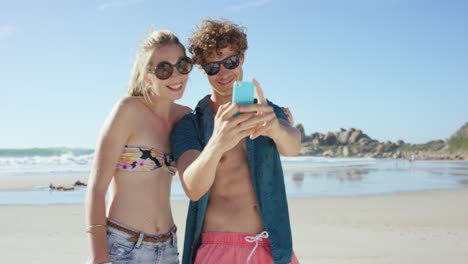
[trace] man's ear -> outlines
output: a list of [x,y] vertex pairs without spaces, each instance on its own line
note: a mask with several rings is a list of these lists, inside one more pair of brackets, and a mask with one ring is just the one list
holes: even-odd
[[241,54],[240,57],[240,65],[242,66],[244,62],[244,54]]

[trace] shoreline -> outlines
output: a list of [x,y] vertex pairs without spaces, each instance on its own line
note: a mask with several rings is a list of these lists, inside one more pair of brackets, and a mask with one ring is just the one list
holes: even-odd
[[49,186],[49,184],[57,185],[62,186],[71,186],[78,180],[82,182],[87,183],[89,175],[64,175],[37,176],[21,176],[17,177],[13,176],[4,177],[0,177],[0,191],[25,191],[36,190],[36,187],[41,186]]
[[[77,181],[87,183],[88,181],[89,174],[85,173],[67,174],[66,172],[62,174],[40,175],[35,176],[31,175],[5,176],[0,176],[0,192],[31,191],[48,189],[49,184],[53,184],[55,186],[72,186]],[[328,171],[326,172],[341,171],[351,169],[356,169],[369,167],[375,164],[333,164],[332,166],[320,165],[312,167],[294,164],[292,165],[283,165],[283,170],[286,176],[287,174],[315,172]],[[461,167],[457,169],[468,169],[468,161],[458,160],[418,160],[412,163],[407,160],[401,159],[374,159],[382,162],[400,164],[407,167],[409,169],[417,168],[417,164],[424,164],[435,163],[446,164],[450,163],[455,164],[459,164],[465,168]],[[172,180],[177,183],[179,180],[177,173]],[[460,188],[463,188],[464,183],[461,183]]]
[[[414,264],[447,263],[465,263],[468,252],[468,188],[453,190],[403,192],[402,193],[353,197],[327,197],[288,199],[294,250],[301,263],[349,264],[368,263],[382,264],[387,263]],[[84,263],[88,254],[87,240],[85,230],[83,203],[70,205],[0,205],[0,209],[5,217],[0,220],[2,236],[0,246],[5,252],[3,259],[6,263]],[[179,249],[182,255],[182,250],[188,201],[171,201],[175,222],[178,227]]]

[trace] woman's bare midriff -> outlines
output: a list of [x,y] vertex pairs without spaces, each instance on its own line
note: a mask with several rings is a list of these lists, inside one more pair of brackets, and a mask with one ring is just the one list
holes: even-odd
[[137,172],[117,171],[111,184],[109,192],[108,211],[108,217],[118,222],[135,229],[150,234],[155,235],[167,233],[174,226],[170,204],[170,195],[171,183],[173,176],[163,168],[149,172]]

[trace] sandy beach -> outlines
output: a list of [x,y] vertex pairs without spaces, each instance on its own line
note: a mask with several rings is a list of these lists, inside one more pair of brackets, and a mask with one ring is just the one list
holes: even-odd
[[[290,199],[289,204],[293,235],[294,249],[301,263],[343,264],[348,263],[426,263],[466,263],[468,256],[468,195],[468,189],[411,192],[383,195],[353,197],[327,198]],[[2,251],[2,263],[84,263],[88,254],[84,220],[84,208],[82,204],[76,205],[0,206],[1,216],[1,234],[0,247]],[[172,205],[175,219],[179,229],[179,238],[181,242],[184,236],[185,218],[188,201],[173,201]],[[4,190],[18,189],[24,183],[9,181],[9,185],[2,185]],[[178,248],[182,251],[182,242]]]

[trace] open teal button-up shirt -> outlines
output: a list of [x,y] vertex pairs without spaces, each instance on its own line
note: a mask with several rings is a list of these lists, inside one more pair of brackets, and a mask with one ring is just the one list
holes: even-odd
[[[291,262],[292,250],[292,241],[288,209],[283,173],[279,154],[274,141],[267,137],[262,136],[254,140],[246,139],[248,159],[252,181],[259,206],[261,219],[266,230],[269,234],[269,238],[272,251],[272,256],[276,264],[285,264]],[[178,121],[171,135],[172,147],[176,163],[184,152],[193,149],[201,152],[212,135],[214,124],[214,117],[210,105],[210,95],[206,95],[198,104],[195,110]],[[194,262],[196,253],[201,243],[201,237],[205,215],[207,208],[210,192],[209,190],[204,196],[197,201],[190,202],[186,223],[183,258],[182,264],[190,264]],[[288,119],[280,108],[272,103],[268,102],[273,107],[277,118]]]

